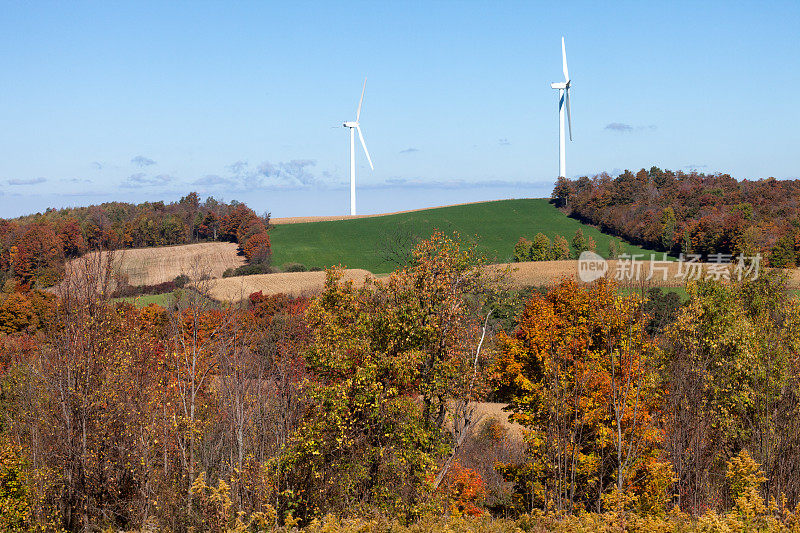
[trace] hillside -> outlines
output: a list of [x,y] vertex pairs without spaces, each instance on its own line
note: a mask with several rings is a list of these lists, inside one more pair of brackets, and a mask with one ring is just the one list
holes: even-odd
[[[559,234],[570,240],[578,228],[596,241],[598,252],[605,256],[611,237],[588,225],[567,217],[544,198],[484,202],[345,219],[301,222],[296,219],[276,219],[276,226],[270,230],[274,265],[280,267],[286,263],[301,263],[308,267],[324,267],[340,264],[354,270],[352,278],[361,283],[367,274],[381,275],[394,270],[397,265],[387,259],[386,249],[393,247],[409,251],[412,238],[426,238],[437,229],[450,233],[457,231],[465,239],[475,239],[480,252],[499,269],[509,265],[514,246],[521,235],[531,238],[540,231],[552,238]],[[194,281],[206,276],[211,278],[209,289],[216,300],[237,301],[258,290],[268,294],[285,293],[298,295],[320,291],[324,278],[323,272],[303,272],[240,276],[221,279],[225,270],[246,264],[235,242],[209,242],[174,246],[127,249],[114,252],[115,271],[125,275],[130,285],[152,285],[170,281],[182,273]],[[552,285],[564,277],[576,278],[576,264],[572,260],[513,263],[509,281],[515,286]],[[80,277],[83,261],[93,254],[69,262],[66,270]],[[628,244],[625,250],[631,253],[650,253]]]
[[[225,242],[210,242],[161,247],[126,249],[110,252],[102,252],[104,262],[110,253],[113,257],[113,264],[116,271],[125,275],[130,285],[153,285],[169,281],[182,274],[188,275],[190,279],[198,279],[204,277],[219,278],[226,269],[239,267],[245,263],[245,259],[238,251],[238,247],[235,243]],[[93,257],[99,252],[92,252],[85,258],[74,259],[67,264],[66,271],[70,273],[80,272],[82,264],[88,259],[91,265],[94,261]]]
[[[599,253],[605,256],[611,237],[592,227],[567,217],[546,199],[516,199],[460,205],[382,216],[340,220],[285,224],[277,224],[270,232],[274,264],[279,266],[289,262],[301,263],[309,267],[324,267],[341,264],[349,268],[365,269],[375,273],[387,273],[396,267],[383,256],[392,243],[396,243],[408,236],[428,237],[436,228],[448,233],[458,231],[464,239],[476,238],[479,252],[485,255],[490,262],[508,262],[512,260],[514,245],[521,236],[533,237],[539,231],[552,238],[559,233],[570,240],[578,228],[594,239]],[[626,246],[628,253],[650,253],[640,247]]]

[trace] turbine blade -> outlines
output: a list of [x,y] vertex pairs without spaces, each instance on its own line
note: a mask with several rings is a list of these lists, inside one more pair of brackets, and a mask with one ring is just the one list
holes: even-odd
[[568,119],[569,129],[569,133],[570,141],[572,141],[571,115],[570,110],[569,88],[568,88],[564,91],[566,92],[565,97],[565,102],[567,115]]
[[367,149],[363,135],[361,131],[360,126],[356,126],[356,128],[358,132],[359,138],[365,153],[370,165],[371,169],[374,170],[374,167],[369,153]]
[[365,77],[362,88],[361,98],[360,99],[357,112],[356,122],[358,122],[360,117],[361,110],[364,97],[365,88],[366,82],[366,77]]
[[568,82],[570,81],[567,64],[567,60],[566,56],[565,47],[564,37],[562,35],[562,54],[563,68],[563,72],[565,77],[565,81]]

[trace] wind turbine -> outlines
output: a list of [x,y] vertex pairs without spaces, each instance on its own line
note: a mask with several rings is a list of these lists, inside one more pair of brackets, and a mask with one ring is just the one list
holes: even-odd
[[357,131],[360,141],[372,170],[375,170],[365,143],[363,135],[360,128],[359,121],[364,96],[366,81],[365,77],[356,117],[355,121],[344,122],[342,126],[350,129],[350,212],[351,216],[356,215],[355,171],[355,146],[354,141],[355,131]]
[[559,177],[566,177],[566,168],[565,146],[566,142],[565,135],[565,122],[564,115],[566,107],[567,120],[569,125],[569,131],[570,141],[572,141],[572,137],[570,107],[569,92],[571,86],[571,82],[568,71],[565,48],[564,37],[562,37],[562,51],[563,71],[565,82],[551,83],[551,88],[559,90]]

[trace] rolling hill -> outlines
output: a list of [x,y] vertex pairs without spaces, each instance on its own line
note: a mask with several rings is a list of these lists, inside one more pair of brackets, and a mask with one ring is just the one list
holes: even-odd
[[[375,273],[388,273],[396,267],[383,257],[388,243],[409,235],[426,238],[436,229],[449,233],[456,231],[465,239],[475,239],[479,250],[491,262],[509,262],[513,260],[513,247],[521,236],[531,238],[540,231],[552,238],[560,234],[571,240],[577,229],[581,228],[586,236],[591,236],[597,244],[598,253],[606,255],[611,237],[594,228],[567,217],[546,199],[514,199],[468,204],[386,215],[340,220],[282,224],[278,223],[270,232],[273,254],[273,263],[278,266],[291,262],[301,263],[309,267],[324,267],[340,264],[349,268],[365,269]],[[632,245],[625,245],[628,253],[651,253],[646,250]]]
[[[186,274],[192,281],[203,277],[220,278],[226,269],[239,267],[246,263],[245,258],[239,253],[237,244],[229,242],[208,242],[180,245],[116,250],[112,252],[105,251],[101,253],[103,265],[111,256],[115,271],[125,275],[130,285],[149,285],[172,281],[177,275]],[[92,252],[66,263],[67,276],[85,276],[85,264],[93,265],[97,260],[97,252]]]

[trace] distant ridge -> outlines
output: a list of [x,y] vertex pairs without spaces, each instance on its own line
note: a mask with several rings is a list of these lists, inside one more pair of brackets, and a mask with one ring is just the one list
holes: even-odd
[[488,200],[451,204],[400,211],[375,214],[357,215],[321,216],[289,217],[271,218],[270,223],[275,225],[284,224],[291,224],[315,222],[335,221],[378,217],[424,211],[443,208],[468,205],[481,204],[509,200],[507,199],[498,199],[494,200]]

